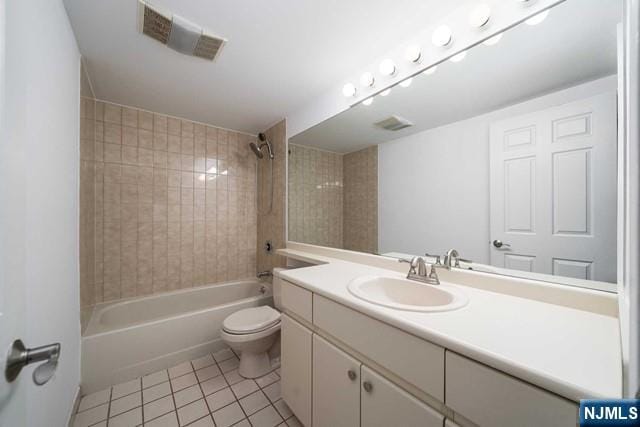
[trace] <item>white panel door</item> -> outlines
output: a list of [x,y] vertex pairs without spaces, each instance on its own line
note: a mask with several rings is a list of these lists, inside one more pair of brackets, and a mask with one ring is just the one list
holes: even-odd
[[284,400],[303,425],[309,427],[311,426],[312,362],[312,332],[286,315],[283,315],[281,321],[281,392]]
[[[495,122],[490,126],[490,138],[491,260],[492,265],[509,269],[577,278],[612,282],[616,282],[616,151],[617,147],[616,94],[611,92],[529,114]],[[494,244],[495,239],[501,241],[504,245]]]
[[358,427],[360,423],[360,362],[342,351],[314,333],[313,345],[313,427]]

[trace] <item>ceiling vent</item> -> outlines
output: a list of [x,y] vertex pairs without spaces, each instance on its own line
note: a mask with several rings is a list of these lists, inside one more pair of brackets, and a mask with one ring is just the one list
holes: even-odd
[[214,60],[219,54],[227,40],[207,33],[200,27],[179,16],[150,5],[143,0],[139,0],[138,17],[138,31],[156,40],[181,53],[210,60]]
[[375,123],[375,125],[383,129],[391,131],[397,131],[409,127],[413,126],[413,123],[405,119],[398,116],[393,115],[388,118],[381,121]]

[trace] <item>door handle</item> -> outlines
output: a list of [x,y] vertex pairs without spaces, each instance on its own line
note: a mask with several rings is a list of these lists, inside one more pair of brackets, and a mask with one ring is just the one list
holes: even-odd
[[494,247],[498,248],[507,247],[511,247],[511,245],[503,242],[501,240],[497,239],[492,242],[492,243]]
[[10,348],[5,369],[5,377],[8,382],[13,382],[18,376],[24,367],[33,363],[44,362],[35,369],[33,373],[33,380],[36,385],[44,385],[52,378],[56,370],[62,346],[58,343],[32,348],[26,348],[23,342],[19,339],[15,340]]

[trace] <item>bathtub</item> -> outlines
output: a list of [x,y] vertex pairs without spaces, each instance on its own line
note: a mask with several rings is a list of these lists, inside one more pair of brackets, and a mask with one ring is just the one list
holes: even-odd
[[156,295],[134,298],[95,305],[82,339],[82,393],[89,393],[157,371],[222,349],[224,345],[219,333],[223,320],[230,314],[241,309],[263,305],[273,305],[273,301],[270,284],[252,279],[212,285]]

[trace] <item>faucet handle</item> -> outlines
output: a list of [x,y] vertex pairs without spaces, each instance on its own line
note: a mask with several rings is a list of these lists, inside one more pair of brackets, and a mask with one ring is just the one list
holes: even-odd
[[425,256],[432,258],[435,258],[436,260],[435,264],[437,265],[441,265],[441,256],[439,255],[434,255],[427,253],[425,253]]
[[416,268],[418,265],[418,257],[414,257],[411,259],[402,258],[398,259],[398,262],[403,263],[408,263],[410,266],[410,274],[416,274]]

